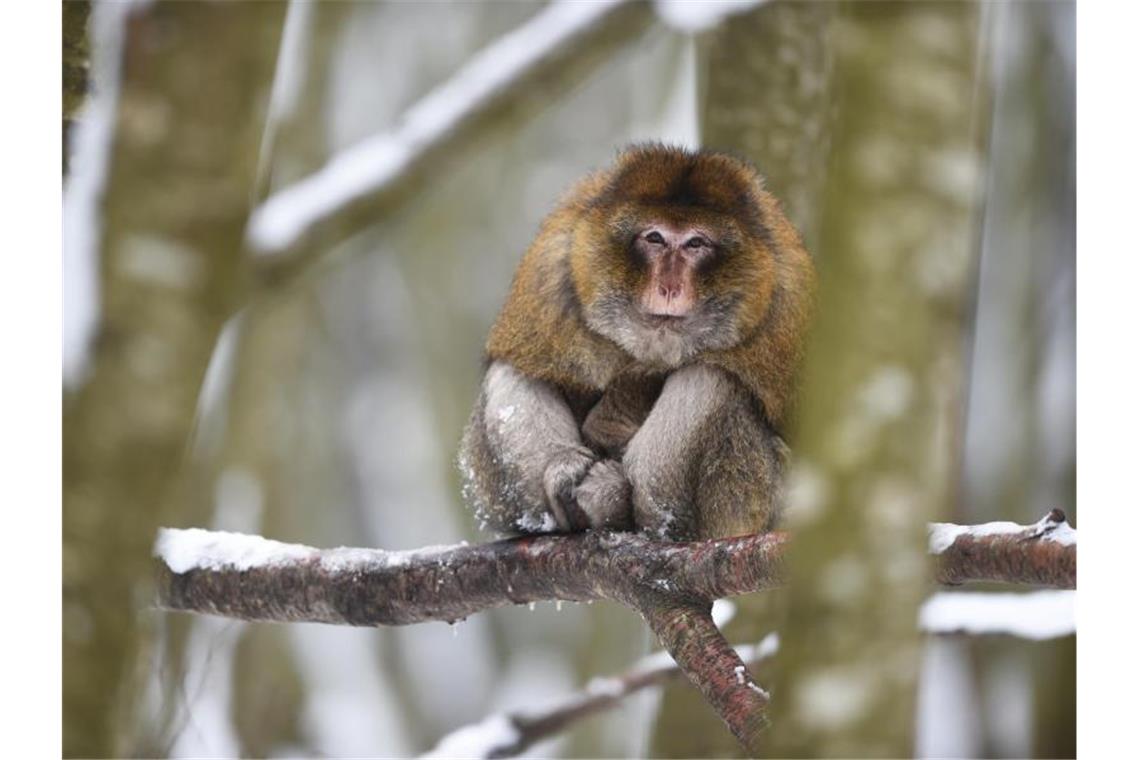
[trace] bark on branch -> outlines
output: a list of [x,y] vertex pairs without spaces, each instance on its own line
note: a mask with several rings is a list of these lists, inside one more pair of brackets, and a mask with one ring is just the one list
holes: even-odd
[[952,586],[973,581],[996,581],[1065,589],[1076,589],[1076,531],[1070,527],[1063,511],[1055,508],[1037,523],[1029,526],[1006,522],[991,523],[975,526],[961,526],[945,523],[936,523],[930,526],[930,550],[937,558],[936,580],[940,583]]
[[[547,600],[588,601],[605,598],[631,607],[643,617],[689,680],[695,684],[744,747],[752,751],[764,726],[768,695],[750,678],[744,663],[712,623],[709,607],[714,599],[779,587],[788,534],[774,533],[683,543],[659,542],[633,533],[589,533],[525,537],[472,546],[436,547],[408,552],[347,548],[323,550],[228,533],[165,529],[156,544],[158,603],[162,608],[265,621],[303,621],[366,626],[407,624],[435,620],[453,622],[485,609]],[[931,551],[937,562],[936,578],[943,583],[983,580],[1038,584],[1060,588],[1075,588],[1076,535],[1058,509],[1032,527],[1000,522],[977,526],[931,525]]]

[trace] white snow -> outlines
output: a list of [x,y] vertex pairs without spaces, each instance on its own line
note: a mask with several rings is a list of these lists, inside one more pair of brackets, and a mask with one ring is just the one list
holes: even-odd
[[429,146],[438,141],[485,102],[511,85],[532,65],[625,0],[601,0],[587,3],[562,0],[555,2],[472,57],[455,75],[408,108],[394,129],[376,135],[339,154],[317,173],[272,196],[253,213],[247,234],[252,248],[268,255],[286,249],[313,224],[356,199],[393,181]]
[[307,560],[319,557],[323,569],[340,572],[403,566],[415,561],[436,558],[468,545],[466,540],[457,544],[429,546],[407,551],[395,551],[375,549],[342,547],[322,551],[310,546],[278,542],[255,535],[198,529],[178,529],[164,528],[159,531],[154,550],[155,555],[163,560],[174,573],[184,573],[194,569],[216,570],[229,569],[244,570]]
[[1043,535],[1042,540],[1055,542],[1065,545],[1075,545],[1077,541],[1077,531],[1065,522],[1048,531]]
[[327,570],[336,571],[368,570],[389,567],[397,567],[404,566],[416,561],[440,558],[450,552],[468,545],[466,541],[462,541],[457,544],[425,546],[414,550],[398,551],[349,547],[340,547],[323,551],[321,558],[321,567]]
[[728,16],[743,12],[762,4],[763,0],[656,0],[655,5],[658,16],[668,25],[681,32],[692,33],[703,31],[716,26]]
[[940,554],[950,547],[959,536],[968,535],[976,537],[1005,534],[1012,534],[1029,531],[1045,540],[1071,545],[1076,544],[1076,531],[1067,522],[1061,523],[1054,522],[1048,515],[1032,525],[1023,525],[1006,521],[993,522],[976,525],[959,525],[951,523],[932,523],[928,526],[929,550],[931,554]]
[[992,522],[979,525],[959,525],[951,523],[932,523],[928,526],[929,550],[931,554],[940,554],[950,547],[959,536],[964,535],[982,536],[1009,533],[1018,533],[1026,529],[1026,526],[1011,522]]
[[1070,635],[1076,632],[1075,602],[1076,591],[1040,590],[1027,593],[995,592],[938,592],[925,601],[919,611],[919,628],[927,633],[1006,634],[1028,639],[1041,640]]
[[424,758],[489,758],[497,750],[509,748],[519,740],[519,733],[509,718],[501,714],[493,714],[479,723],[463,727],[443,737],[431,751],[420,756]]
[[770,698],[770,694],[764,689],[756,683],[752,681],[748,681],[747,685],[750,689],[767,699]]
[[174,573],[184,573],[194,569],[218,570],[227,568],[245,570],[308,559],[317,556],[319,550],[307,546],[282,543],[254,535],[197,529],[176,529],[164,528],[159,531],[154,550],[155,556],[161,558]]
[[518,518],[518,526],[524,531],[530,533],[550,533],[556,530],[557,524],[553,515],[549,512],[543,513],[540,517],[533,513],[527,512]]
[[120,82],[120,65],[126,19],[135,7],[133,3],[96,3],[92,9],[90,28],[92,44],[91,59],[92,92],[75,124],[71,149],[70,175],[64,190],[64,267],[63,374],[65,384],[74,387],[84,379],[88,366],[91,341],[98,324],[100,305],[99,282],[99,257],[102,228],[102,204],[113,140]]
[[735,617],[737,610],[736,604],[730,600],[726,599],[718,599],[713,602],[712,607],[711,614],[714,623],[718,628],[722,628],[730,622]]
[[594,677],[587,683],[586,690],[589,695],[595,696],[618,697],[622,695],[626,691],[622,681],[618,678],[606,677]]

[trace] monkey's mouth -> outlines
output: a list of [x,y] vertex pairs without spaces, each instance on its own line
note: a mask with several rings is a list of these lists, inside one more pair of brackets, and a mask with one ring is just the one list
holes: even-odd
[[643,318],[651,328],[678,328],[682,326],[687,319],[687,315],[679,315],[643,313]]

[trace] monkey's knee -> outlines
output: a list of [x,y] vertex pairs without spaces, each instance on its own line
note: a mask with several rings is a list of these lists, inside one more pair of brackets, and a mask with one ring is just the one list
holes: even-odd
[[638,530],[658,538],[670,540],[685,540],[695,536],[697,527],[694,497],[695,482],[692,470],[691,443],[683,438],[664,435],[644,435],[640,432],[631,442],[622,461],[622,465],[629,484],[633,523]]
[[770,529],[778,510],[779,482],[783,470],[782,443],[766,424],[750,394],[727,373],[709,366],[686,367],[670,376],[649,418],[630,444],[623,462],[632,490],[635,523],[640,530],[664,538],[678,540],[734,535]]
[[782,482],[786,464],[787,448],[781,439],[761,422],[742,416],[725,426],[731,432],[715,447],[706,452],[697,488],[698,532],[701,537],[722,537],[768,531],[774,529],[780,515],[783,499]]

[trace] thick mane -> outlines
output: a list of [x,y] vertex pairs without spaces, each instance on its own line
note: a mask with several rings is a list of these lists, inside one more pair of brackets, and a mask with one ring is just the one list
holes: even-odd
[[509,362],[524,373],[566,387],[600,391],[622,370],[636,363],[620,346],[589,327],[583,311],[606,293],[632,289],[636,275],[615,251],[644,215],[706,223],[723,231],[725,242],[733,248],[732,257],[712,275],[712,286],[736,295],[742,304],[733,326],[742,339],[734,346],[701,352],[690,361],[718,366],[736,376],[757,399],[770,423],[779,431],[787,421],[814,290],[814,274],[809,256],[776,199],[764,190],[762,178],[750,164],[731,155],[710,151],[695,152],[655,143],[626,148],[611,168],[589,175],[574,186],[549,216],[519,265],[510,293],[487,341],[488,358]]

